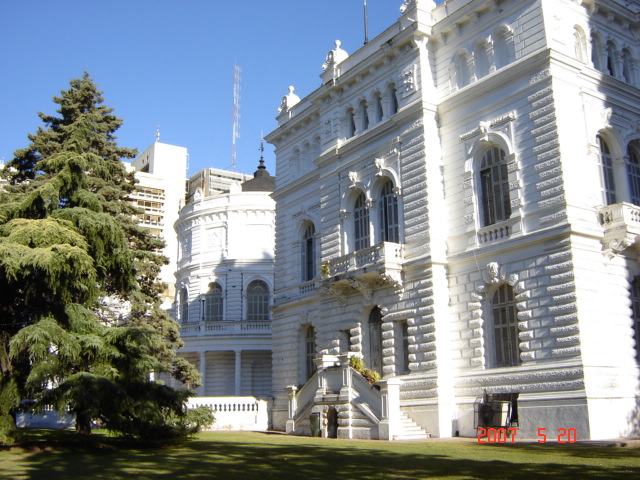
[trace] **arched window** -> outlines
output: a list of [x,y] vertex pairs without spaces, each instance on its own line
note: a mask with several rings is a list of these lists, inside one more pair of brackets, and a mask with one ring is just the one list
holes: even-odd
[[179,301],[180,315],[180,320],[183,324],[189,321],[189,302],[188,293],[187,289],[183,287],[180,291]]
[[574,52],[576,60],[586,64],[587,58],[587,50],[586,37],[583,30],[578,26],[574,26]]
[[591,59],[593,66],[596,70],[603,71],[602,49],[602,43],[600,37],[596,34],[592,34],[591,41]]
[[305,379],[307,379],[316,372],[317,368],[315,363],[316,349],[316,344],[315,331],[313,325],[309,325],[306,327],[304,343],[305,341]]
[[615,78],[617,74],[616,57],[616,49],[615,45],[612,41],[608,41],[606,46],[607,60],[607,73]]
[[629,186],[629,201],[635,205],[640,206],[640,145],[638,141],[629,143],[628,148],[627,175]]
[[376,306],[371,310],[368,321],[368,329],[369,357],[367,361],[369,368],[378,372],[378,373],[382,373],[383,358],[382,351],[382,316],[381,309]]
[[350,138],[354,136],[356,132],[356,130],[355,115],[353,109],[349,108],[347,111],[347,138]]
[[622,76],[625,82],[632,84],[633,82],[631,70],[632,59],[631,54],[629,50],[625,48],[622,52]]
[[390,84],[387,88],[387,92],[389,99],[389,116],[394,115],[398,110],[398,106],[397,93],[396,88],[394,84]]
[[630,293],[633,325],[634,330],[633,332],[635,343],[636,357],[640,362],[640,277],[636,276],[631,283]]
[[361,192],[356,199],[354,209],[354,247],[355,251],[370,247],[369,208],[364,193]]
[[513,39],[513,33],[507,26],[503,25],[496,30],[493,35],[494,43],[494,50],[496,70],[509,64],[515,60],[515,55]]
[[315,236],[315,229],[313,223],[309,222],[307,225],[303,234],[301,249],[302,281],[306,282],[312,280],[316,275],[316,250],[315,245],[316,241]]
[[602,136],[598,135],[597,139],[599,151],[598,157],[601,176],[601,186],[603,195],[603,199],[606,205],[614,204],[617,202],[614,175],[614,170],[612,158],[608,144]]
[[375,122],[378,123],[383,120],[383,111],[382,100],[381,96],[379,92],[374,93],[374,110]]
[[203,321],[208,322],[215,322],[223,320],[223,294],[222,287],[217,283],[211,283],[207,293],[204,297]]
[[366,131],[369,127],[369,120],[367,110],[367,105],[365,101],[364,100],[360,102],[359,107],[359,111],[361,119],[361,125],[362,127],[361,131]]
[[516,366],[521,364],[519,344],[518,325],[516,305],[513,289],[509,284],[502,284],[493,295],[490,307],[492,314],[494,341],[495,367],[501,367]]
[[399,233],[398,201],[397,196],[393,190],[393,185],[391,181],[387,179],[382,189],[379,202],[380,238],[380,242],[387,242],[400,243]]
[[470,75],[467,56],[463,53],[459,53],[456,58],[455,62],[455,66],[456,84],[458,89],[462,88],[469,84],[470,79]]
[[247,288],[247,320],[252,321],[264,321],[269,320],[269,289],[267,285],[264,281],[257,280],[250,283]]
[[481,195],[484,226],[488,226],[509,218],[511,214],[511,208],[509,191],[508,170],[507,164],[505,160],[505,152],[496,145],[485,152],[482,158],[480,172]]

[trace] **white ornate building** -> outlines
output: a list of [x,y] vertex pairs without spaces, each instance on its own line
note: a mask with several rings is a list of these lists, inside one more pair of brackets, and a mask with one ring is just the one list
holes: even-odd
[[203,383],[199,393],[201,397],[241,396],[267,397],[271,395],[271,310],[274,287],[274,226],[275,202],[270,198],[276,180],[265,170],[262,159],[254,177],[212,168],[201,171],[190,178],[186,205],[182,209],[175,225],[179,245],[176,278],[176,312],[185,346],[179,353],[198,367],[202,375]]
[[[290,90],[279,109],[278,126],[266,139],[277,148],[276,286],[273,315],[274,428],[307,434],[312,413],[318,413],[325,436],[402,439],[411,425],[418,434],[475,436],[477,425],[517,427],[520,438],[536,438],[541,427],[552,440],[571,428],[579,440],[640,434],[639,380],[640,270],[640,139],[639,2],[608,0],[449,0],[437,6],[431,0],[405,0],[398,22],[349,56],[338,42],[326,59],[318,88],[301,100]],[[350,355],[362,355],[366,364],[383,375],[379,392],[346,366]]]

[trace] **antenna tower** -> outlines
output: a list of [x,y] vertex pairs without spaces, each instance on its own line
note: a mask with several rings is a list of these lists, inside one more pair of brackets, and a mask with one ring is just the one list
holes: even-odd
[[241,70],[239,66],[234,64],[234,75],[233,98],[233,116],[232,149],[232,171],[235,172],[236,166],[236,139],[239,138],[239,120],[240,116],[239,112],[240,106],[240,74]]

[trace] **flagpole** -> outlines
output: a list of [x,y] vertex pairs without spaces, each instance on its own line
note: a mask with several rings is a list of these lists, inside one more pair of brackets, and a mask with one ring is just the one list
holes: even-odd
[[367,8],[367,4],[366,0],[364,0],[364,34],[365,38],[364,40],[364,44],[368,44],[368,29]]

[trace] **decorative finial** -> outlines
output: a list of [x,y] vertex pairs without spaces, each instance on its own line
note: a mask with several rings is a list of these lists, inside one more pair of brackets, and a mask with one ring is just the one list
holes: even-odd
[[287,111],[295,105],[300,102],[300,98],[294,93],[294,89],[293,85],[288,87],[289,93],[284,96],[282,100],[281,105],[278,110],[278,113],[282,113]]
[[260,149],[260,156],[258,169],[262,169],[262,170],[266,169],[264,162],[263,154],[264,150],[264,142],[263,133],[261,130],[261,137],[259,151]]
[[329,51],[326,57],[325,63],[321,66],[323,70],[327,70],[328,68],[338,64],[344,60],[348,57],[348,53],[340,47],[342,42],[339,40],[335,40],[334,44],[335,48]]
[[160,133],[159,126],[156,126],[156,131],[155,136],[156,142],[159,142],[160,138]]

